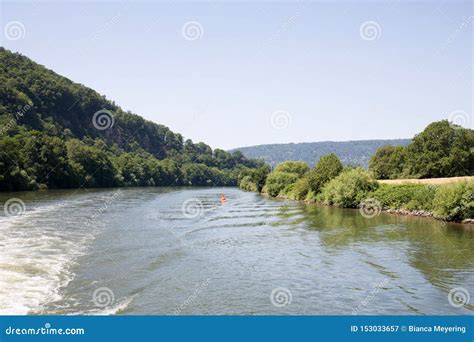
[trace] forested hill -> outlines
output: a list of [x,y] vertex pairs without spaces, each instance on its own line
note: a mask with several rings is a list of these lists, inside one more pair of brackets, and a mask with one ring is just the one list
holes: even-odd
[[247,158],[262,158],[268,163],[274,166],[282,162],[290,160],[295,161],[303,161],[312,166],[324,155],[332,153],[336,154],[344,165],[359,165],[366,168],[371,157],[379,147],[386,145],[401,146],[405,146],[410,143],[411,139],[396,139],[394,140],[367,140],[336,142],[331,141],[321,142],[303,143],[273,144],[261,145],[238,148],[230,151],[241,151]]
[[35,189],[39,187],[50,188],[157,185],[236,185],[240,169],[261,166],[260,162],[247,159],[240,152],[230,153],[217,149],[213,151],[208,145],[183,139],[182,135],[173,132],[166,127],[146,120],[139,116],[122,110],[118,105],[91,89],[67,79],[21,55],[0,47],[0,190],[18,190]]

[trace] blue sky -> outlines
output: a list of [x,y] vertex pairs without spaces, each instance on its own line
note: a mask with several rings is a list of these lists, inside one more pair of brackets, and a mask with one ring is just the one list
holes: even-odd
[[[453,117],[472,128],[473,88],[473,14],[471,1],[454,1],[288,2],[93,2],[1,2],[2,46],[21,53],[65,76],[96,90],[122,107],[155,122],[163,124],[195,141],[203,141],[215,148],[230,148],[268,143],[276,143],[411,137],[433,121]],[[11,29],[12,23],[21,22],[19,38]]]

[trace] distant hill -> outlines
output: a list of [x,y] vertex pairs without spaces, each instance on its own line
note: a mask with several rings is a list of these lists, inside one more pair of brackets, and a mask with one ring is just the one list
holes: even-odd
[[411,141],[411,139],[396,139],[392,140],[365,140],[338,142],[328,141],[323,142],[301,143],[275,144],[270,144],[236,148],[229,152],[241,151],[243,155],[249,158],[263,158],[265,161],[273,166],[281,162],[289,160],[298,161],[306,161],[311,167],[318,161],[321,156],[331,153],[335,153],[341,160],[344,165],[359,165],[366,168],[370,158],[379,147],[386,145],[394,145],[407,146]]

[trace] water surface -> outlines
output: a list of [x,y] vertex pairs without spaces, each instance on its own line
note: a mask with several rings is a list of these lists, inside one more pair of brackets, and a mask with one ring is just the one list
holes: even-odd
[[[467,227],[455,224],[444,225],[436,220],[381,214],[373,218],[364,218],[358,210],[331,208],[270,199],[232,188],[132,188],[70,191],[64,190],[0,194],[1,203],[13,197],[19,198],[25,202],[25,213],[19,216],[0,216],[0,314],[226,314],[248,315],[263,314],[473,314],[472,302],[458,308],[449,303],[448,294],[454,288],[462,288],[474,296],[474,232]],[[223,191],[227,199],[223,205],[219,198]]]

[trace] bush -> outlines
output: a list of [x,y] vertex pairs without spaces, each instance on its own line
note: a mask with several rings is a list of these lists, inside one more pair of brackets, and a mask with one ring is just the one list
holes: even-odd
[[392,185],[382,184],[377,190],[370,195],[370,197],[377,199],[384,208],[418,210],[424,210],[428,211],[432,210],[432,202],[436,192],[437,187],[432,185],[412,184]]
[[277,196],[286,188],[287,192],[289,190],[287,187],[291,185],[297,181],[299,177],[297,173],[278,172],[274,171],[267,178],[265,188],[266,191],[270,196],[275,197]]
[[307,194],[305,199],[308,201],[316,202],[318,200],[317,198],[317,194],[316,194],[311,190],[309,190]]
[[290,199],[300,200],[304,200],[306,197],[310,189],[309,188],[309,181],[307,177],[304,177],[297,180],[292,187],[292,189],[288,194],[288,195]]
[[310,171],[309,176],[309,181],[310,189],[316,194],[320,192],[324,184],[338,176],[343,169],[343,165],[342,164],[336,155],[332,153],[321,157],[314,169]]
[[270,196],[275,197],[280,195],[283,196],[292,196],[291,194],[293,191],[294,183],[309,171],[309,167],[305,162],[291,161],[287,161],[277,165],[274,172],[270,173],[266,179],[264,191],[268,193]]
[[461,220],[474,217],[474,183],[461,182],[463,183],[458,183],[440,186],[433,200],[433,212],[436,217],[450,221],[453,220]]
[[309,167],[305,162],[297,161],[287,161],[277,165],[274,171],[275,172],[295,173],[299,176],[303,175],[309,171]]
[[378,187],[378,183],[373,179],[370,176],[368,172],[360,168],[357,168],[349,170],[343,172],[324,186],[320,195],[317,197],[325,203],[325,204],[334,205],[345,207],[358,207],[361,201],[368,197],[368,194],[373,191]]
[[240,188],[244,190],[249,191],[258,192],[258,189],[256,184],[252,181],[251,176],[245,176],[240,182]]
[[239,185],[242,189],[250,191],[261,192],[264,186],[269,173],[270,173],[270,168],[268,165],[264,165],[255,169],[245,168],[241,169],[239,174],[237,178],[239,179]]

